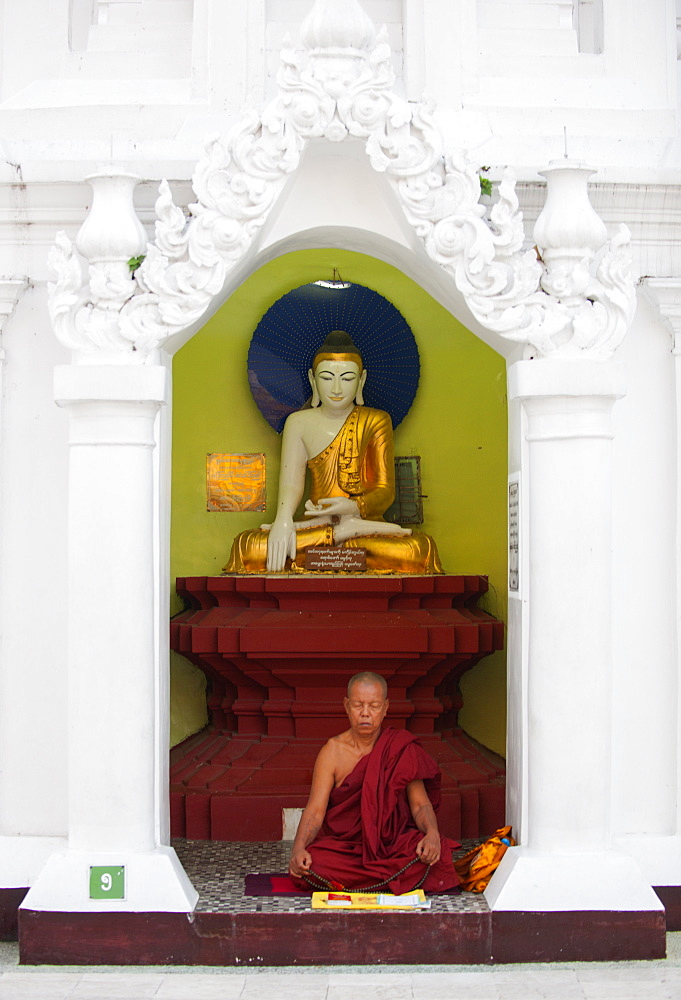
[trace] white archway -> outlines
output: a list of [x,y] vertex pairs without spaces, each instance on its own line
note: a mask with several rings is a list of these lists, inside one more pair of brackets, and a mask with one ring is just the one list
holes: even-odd
[[[610,849],[607,804],[609,784],[610,639],[608,615],[593,615],[589,586],[610,597],[610,408],[623,391],[618,368],[607,363],[629,327],[634,299],[623,232],[606,247],[605,228],[587,200],[587,168],[566,161],[546,169],[550,197],[533,233],[540,252],[522,250],[525,236],[510,173],[504,177],[492,206],[481,204],[478,172],[461,151],[446,151],[427,107],[406,103],[393,92],[387,46],[354,0],[318,0],[303,26],[304,53],[284,52],[277,96],[262,115],[250,114],[230,136],[212,141],[193,178],[197,199],[187,220],[162,184],[154,242],[149,245],[132,208],[133,178],[111,174],[92,178],[95,200],[76,244],[87,265],[87,278],[75,249],[62,234],[52,255],[51,313],[57,337],[73,352],[73,364],[57,371],[56,397],[71,413],[70,663],[72,692],[69,850],[50,859],[24,904],[31,909],[101,910],[102,902],[86,898],[84,871],[91,864],[126,863],[131,878],[128,899],[106,909],[191,910],[196,898],[167,843],[162,786],[149,761],[163,755],[164,690],[154,671],[154,651],[163,643],[158,630],[159,525],[154,523],[154,469],[159,411],[170,398],[163,355],[194,333],[259,256],[275,252],[262,237],[263,227],[310,143],[361,140],[373,169],[385,174],[421,249],[464,302],[476,325],[527,357],[511,367],[508,384],[518,430],[510,470],[532,470],[531,480],[521,483],[528,527],[524,565],[529,569],[512,618],[512,800],[523,830],[523,847],[508,853],[487,897],[495,909],[658,911],[661,906],[632,861]],[[123,738],[126,744],[126,787],[116,782],[116,752]],[[133,278],[126,262],[137,253],[145,259]],[[93,494],[107,499],[93,510],[81,498]],[[125,630],[111,628],[126,610]],[[578,725],[578,747],[567,739]],[[135,694],[119,712],[127,690]]]

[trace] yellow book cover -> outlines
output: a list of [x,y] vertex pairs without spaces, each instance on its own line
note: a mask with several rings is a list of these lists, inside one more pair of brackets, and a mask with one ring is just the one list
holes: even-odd
[[430,900],[426,899],[424,891],[420,889],[402,895],[382,894],[371,894],[335,891],[323,892],[313,892],[312,897],[312,909],[333,909],[376,910],[414,910],[430,908]]

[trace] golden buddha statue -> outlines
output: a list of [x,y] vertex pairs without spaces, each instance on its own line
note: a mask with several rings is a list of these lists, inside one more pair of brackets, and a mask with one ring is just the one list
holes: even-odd
[[[362,393],[367,375],[358,349],[345,331],[333,331],[317,352],[308,375],[312,390],[311,406],[290,414],[284,425],[277,510],[274,522],[242,533],[234,540],[230,557],[222,572],[246,574],[303,570],[306,549],[319,546],[338,546],[365,550],[368,573],[423,574],[443,574],[435,543],[430,537],[382,520],[395,496],[392,422],[388,412],[364,406]],[[311,471],[311,494],[305,505],[303,521],[294,521],[294,514],[303,496],[306,467]]]

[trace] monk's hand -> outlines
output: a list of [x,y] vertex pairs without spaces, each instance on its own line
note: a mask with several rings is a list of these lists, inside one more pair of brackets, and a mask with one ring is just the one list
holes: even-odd
[[441,853],[441,843],[439,834],[433,833],[427,833],[419,842],[416,847],[416,854],[420,861],[425,864],[433,864],[439,861]]
[[289,865],[289,873],[290,875],[299,877],[306,873],[310,870],[312,862],[311,856],[307,850],[303,848],[292,853]]

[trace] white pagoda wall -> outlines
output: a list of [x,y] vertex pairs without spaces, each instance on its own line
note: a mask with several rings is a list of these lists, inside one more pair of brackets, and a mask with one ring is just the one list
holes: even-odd
[[[148,31],[149,51],[141,47],[141,31],[90,31],[85,4],[73,4],[76,20],[69,22],[69,0],[6,5],[0,64],[0,137],[0,275],[27,278],[31,285],[3,329],[4,365],[0,444],[0,837],[53,837],[66,833],[65,585],[66,417],[53,403],[52,372],[68,359],[51,332],[46,310],[46,253],[58,228],[75,235],[90,198],[83,176],[111,157],[147,179],[171,178],[179,200],[191,201],[188,180],[206,135],[233,122],[250,103],[262,104],[271,86],[271,52],[284,24],[298,20],[309,5],[281,0],[202,0],[175,6],[181,31]],[[533,4],[514,3],[515,22],[489,28],[491,4],[462,0],[379,4],[378,0],[366,10],[388,21],[409,98],[425,91],[439,103],[438,122],[452,144],[468,144],[491,169],[510,162],[524,181],[519,190],[528,211],[528,237],[542,197],[536,171],[563,152],[563,125],[567,126],[570,153],[599,168],[593,200],[610,226],[622,219],[633,226],[638,274],[679,275],[681,208],[678,175],[676,27],[674,5],[664,0],[639,3],[604,0],[604,53],[580,52],[576,28],[552,24],[533,34]],[[612,820],[616,835],[672,835],[677,829],[678,684],[676,562],[676,422],[671,332],[651,305],[643,301],[618,358],[625,363],[628,395],[615,405],[614,571],[615,716],[613,732]],[[519,734],[525,704],[520,667],[510,693],[509,740],[510,773],[517,775],[511,819],[522,827],[524,750]],[[518,662],[527,612],[527,592],[511,601],[510,620],[517,626],[509,653]],[[511,410],[510,472],[524,467],[516,407]],[[0,885],[23,884],[35,873],[0,858]],[[142,185],[136,197],[143,220],[150,222],[154,185]],[[387,221],[365,217],[366,229],[386,233]],[[153,26],[160,7],[146,9]],[[168,516],[161,498],[159,524]]]

